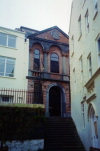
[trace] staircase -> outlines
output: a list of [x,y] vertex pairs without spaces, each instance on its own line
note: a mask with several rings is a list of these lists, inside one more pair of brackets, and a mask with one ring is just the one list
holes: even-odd
[[75,126],[71,118],[64,118],[56,117],[52,117],[48,119],[47,120],[45,131],[45,137],[44,150],[47,151],[85,151],[85,150],[81,142],[79,137],[78,136]]

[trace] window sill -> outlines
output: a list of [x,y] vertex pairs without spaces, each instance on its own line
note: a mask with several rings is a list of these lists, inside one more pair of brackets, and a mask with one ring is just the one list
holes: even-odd
[[18,50],[19,49],[11,47],[0,45],[0,47],[2,47],[10,49]]
[[5,78],[12,79],[16,79],[16,77],[15,77],[3,76],[0,75],[0,78]]

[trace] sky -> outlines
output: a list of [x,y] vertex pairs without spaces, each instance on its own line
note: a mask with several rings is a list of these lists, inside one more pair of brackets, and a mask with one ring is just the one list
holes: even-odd
[[72,0],[0,0],[0,26],[9,28],[13,29],[18,28],[21,26],[23,26],[37,30],[43,30],[49,28],[53,26],[57,26],[61,29],[66,33],[68,34],[69,28],[70,16],[71,6]]

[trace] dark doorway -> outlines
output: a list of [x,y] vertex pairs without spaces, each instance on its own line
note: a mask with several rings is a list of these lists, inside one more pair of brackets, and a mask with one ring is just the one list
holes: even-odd
[[49,110],[50,116],[61,116],[61,91],[59,87],[55,86],[53,86],[49,91]]

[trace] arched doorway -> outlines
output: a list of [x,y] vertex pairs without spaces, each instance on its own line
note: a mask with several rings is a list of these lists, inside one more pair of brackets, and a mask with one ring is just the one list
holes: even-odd
[[91,143],[93,148],[99,148],[100,147],[98,139],[98,121],[96,116],[95,111],[92,104],[89,104],[88,113],[89,118],[90,122],[91,138],[92,142]]
[[61,116],[61,92],[59,87],[55,86],[53,86],[49,91],[49,110],[50,116]]
[[57,116],[66,117],[66,98],[64,88],[57,84],[52,84],[50,85],[49,85],[47,93],[47,99],[46,112],[47,116]]

